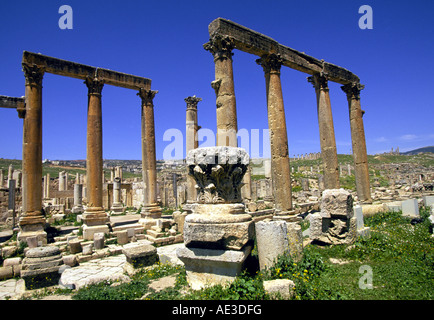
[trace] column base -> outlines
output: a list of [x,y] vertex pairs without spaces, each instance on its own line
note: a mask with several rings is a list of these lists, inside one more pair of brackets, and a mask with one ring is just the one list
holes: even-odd
[[84,207],[81,205],[75,205],[77,206],[73,206],[73,209],[72,207],[71,212],[75,214],[82,213],[84,212]]
[[190,248],[182,247],[178,248],[176,252],[178,257],[185,265],[187,276],[187,281],[190,287],[194,290],[199,290],[208,286],[219,284],[223,286],[227,286],[234,281],[236,277],[240,275],[244,267],[244,263],[251,252],[253,246],[245,246],[241,251],[229,250],[218,250],[210,249]]
[[158,204],[154,203],[155,204],[148,204],[143,206],[141,210],[141,215],[142,219],[157,219],[161,218],[162,209],[161,208]]
[[110,219],[108,215],[104,210],[102,207],[88,207],[84,212],[82,218],[84,224],[88,226],[99,226],[108,224],[110,221]]
[[113,214],[122,214],[124,210],[124,208],[122,204],[123,203],[113,203],[110,209],[112,215]]
[[43,245],[47,243],[47,234],[44,230],[46,222],[45,217],[38,212],[33,212],[31,213],[27,213],[28,215],[23,216],[19,219],[19,223],[20,231],[17,237],[18,241],[25,242],[28,237],[32,237],[37,236],[38,238],[38,242],[42,242]]

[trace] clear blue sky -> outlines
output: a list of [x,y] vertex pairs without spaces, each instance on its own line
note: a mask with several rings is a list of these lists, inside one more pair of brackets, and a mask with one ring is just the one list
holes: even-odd
[[[352,0],[330,1],[239,1],[235,0],[133,1],[73,1],[19,1],[1,0],[0,5],[0,95],[24,96],[24,77],[21,68],[22,54],[25,50],[76,62],[132,74],[152,79],[152,89],[160,91],[154,98],[157,158],[161,159],[170,141],[162,141],[165,130],[177,128],[185,135],[186,96],[195,95],[203,99],[198,106],[199,126],[216,131],[215,94],[209,83],[214,80],[214,65],[212,55],[201,46],[209,40],[208,24],[217,17],[229,19],[268,36],[287,46],[343,67],[358,75],[365,87],[361,94],[362,109],[366,111],[364,121],[368,153],[372,154],[398,147],[403,151],[434,144],[434,58],[434,1],[356,1]],[[43,81],[43,159],[86,159],[86,131],[87,89],[81,80],[46,74]],[[141,159],[140,100],[134,91],[106,85],[103,90],[103,155],[105,159]],[[320,151],[315,92],[304,73],[284,67],[281,75],[288,133],[290,155]],[[263,69],[255,63],[255,56],[234,49],[233,61],[239,129],[268,129]],[[0,108],[0,157],[22,159],[22,121],[15,110]],[[329,83],[338,154],[351,151],[351,140],[347,100],[338,83]],[[59,7],[66,4],[73,8],[73,30],[62,30],[58,27]],[[373,10],[373,30],[361,30],[358,25],[360,5],[369,4]]]

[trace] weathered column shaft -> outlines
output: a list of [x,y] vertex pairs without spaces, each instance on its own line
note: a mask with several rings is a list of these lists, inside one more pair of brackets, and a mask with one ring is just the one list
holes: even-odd
[[363,85],[357,84],[348,84],[341,87],[342,89],[347,95],[349,107],[349,112],[351,132],[354,164],[356,183],[356,188],[359,201],[365,201],[370,202],[371,200],[369,174],[367,151],[366,144],[363,121],[363,114],[360,103],[360,90],[364,89]]
[[23,159],[22,163],[23,173],[23,198],[22,203],[23,209],[23,213],[20,219],[20,226],[23,233],[30,231],[43,232],[45,220],[41,213],[42,207],[42,81],[44,69],[35,65],[31,66],[23,63],[23,69],[26,80],[25,96],[26,94],[26,109],[23,124]]
[[216,146],[237,146],[237,134],[238,128],[237,124],[236,101],[235,97],[233,73],[232,58],[232,50],[234,46],[232,38],[217,36],[204,45],[204,48],[212,53],[214,57],[215,69],[215,79],[211,84],[216,93],[217,119],[217,137]]
[[323,74],[316,74],[308,78],[308,81],[312,83],[316,91],[318,119],[320,136],[320,143],[324,169],[324,183],[326,189],[337,189],[340,187],[338,162],[333,121],[330,100],[327,77]]
[[[197,105],[202,99],[195,96],[191,96],[184,99],[187,104],[186,117],[186,155],[190,150],[198,148],[198,139],[197,132],[199,128],[198,124],[197,111]],[[194,178],[188,174],[187,179],[187,200],[191,202],[196,200],[197,196],[197,192],[195,186],[196,184]]]
[[103,209],[103,185],[102,181],[103,171],[102,129],[102,115],[101,94],[103,86],[103,82],[96,79],[87,79],[85,82],[88,88],[88,110],[87,133],[87,161],[86,165],[87,179],[87,199],[89,208],[90,207]]
[[157,196],[157,186],[156,161],[154,115],[154,110],[153,99],[158,91],[141,89],[138,94],[142,100],[142,110],[141,114],[142,132],[142,166],[144,174],[144,183],[146,184],[145,205],[155,204],[157,201],[156,194]]
[[279,55],[273,54],[263,56],[257,60],[258,64],[262,65],[265,73],[267,101],[268,119],[270,134],[271,156],[271,164],[275,205],[276,210],[287,211],[292,209],[292,196],[290,168],[286,122],[283,99],[280,77],[280,70],[282,61]]

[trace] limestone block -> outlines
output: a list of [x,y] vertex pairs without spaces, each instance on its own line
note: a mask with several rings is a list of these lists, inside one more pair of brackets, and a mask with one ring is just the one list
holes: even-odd
[[277,297],[279,294],[281,298],[286,299],[291,299],[294,293],[295,284],[292,280],[286,279],[277,279],[273,280],[265,281],[263,283],[264,291],[272,297]]
[[87,245],[82,246],[82,251],[83,255],[92,255],[93,251],[92,245],[91,244],[87,244]]
[[117,240],[118,244],[123,245],[123,244],[127,244],[129,241],[128,235],[128,231],[126,230],[122,230],[117,232]]
[[322,194],[322,198],[320,206],[321,210],[321,216],[324,218],[340,217],[349,219],[353,217],[353,199],[351,194],[347,191],[341,188],[342,189],[328,189],[324,190]]
[[134,268],[141,268],[152,265],[158,261],[158,257],[157,250],[154,246],[147,244],[142,244],[144,245],[139,245],[131,247],[124,248],[122,251],[126,257],[126,261]]
[[103,233],[95,233],[94,236],[94,247],[96,250],[103,249],[105,244],[105,234]]
[[221,284],[223,287],[235,280],[236,276],[240,275],[246,259],[250,254],[252,246],[245,246],[241,251],[229,250],[220,250],[196,248],[189,248],[182,246],[176,252],[179,259],[184,263],[186,270],[188,283],[193,290],[198,290],[210,285]]
[[180,211],[176,211],[173,213],[173,217],[175,224],[176,224],[178,229],[177,230],[182,233],[184,229],[184,225],[185,219],[187,215],[187,213],[181,213]]
[[428,207],[430,206],[434,206],[434,196],[423,196],[423,202],[424,206]]
[[402,215],[407,216],[413,216],[411,217],[419,216],[419,210],[418,203],[417,199],[411,199],[403,201],[402,202]]
[[0,280],[4,280],[12,278],[14,275],[13,266],[7,266],[5,267],[0,267]]
[[81,242],[81,241],[77,239],[73,239],[69,241],[69,249],[71,253],[71,254],[75,254],[80,252],[82,251]]
[[26,241],[28,245],[28,248],[34,248],[38,246],[38,236],[33,236],[32,237],[28,237],[27,236]]
[[289,247],[286,226],[286,222],[282,220],[278,220],[276,221],[260,221],[255,224],[256,236],[260,268],[262,270],[271,267],[275,262],[278,256],[285,253],[289,253]]
[[5,259],[3,263],[3,267],[18,265],[21,263],[22,259],[21,257],[14,257],[16,258],[11,258]]
[[310,233],[309,235],[310,239],[315,239],[321,236],[322,234],[322,218],[320,214],[321,213],[315,213],[310,215],[310,225],[309,227]]
[[301,229],[301,227],[298,223],[292,222],[286,222],[287,235],[290,254],[295,261],[299,261],[302,257],[303,253],[303,237]]
[[73,267],[77,265],[78,265],[78,261],[76,255],[72,254],[70,255],[63,256],[63,261],[64,265],[71,266],[69,267]]
[[240,215],[224,215],[212,216],[196,214],[191,214],[185,219],[184,228],[184,242],[187,247],[207,248],[220,249],[239,250],[253,239],[254,235],[254,225],[250,215],[238,214]]

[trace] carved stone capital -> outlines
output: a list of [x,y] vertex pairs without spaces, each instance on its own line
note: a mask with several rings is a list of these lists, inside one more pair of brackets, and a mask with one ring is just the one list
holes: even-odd
[[203,45],[203,46],[205,50],[209,51],[213,54],[215,62],[217,60],[232,59],[233,54],[232,51],[234,48],[234,40],[228,36],[223,37],[219,35],[217,35],[210,39],[211,40]]
[[199,148],[189,151],[186,161],[189,169],[189,174],[195,179],[198,192],[197,202],[201,203],[215,204],[218,203],[238,203],[242,202],[241,195],[242,180],[249,163],[249,157],[247,153],[244,149],[233,147],[220,146],[218,147],[213,147]]
[[277,54],[271,53],[273,54],[267,54],[256,60],[257,64],[262,66],[264,70],[265,73],[280,73],[281,65],[282,67],[283,60],[280,55],[281,54]]
[[100,97],[104,84],[105,83],[101,80],[96,79],[98,78],[92,78],[88,77],[84,82],[86,85],[88,89],[88,95],[99,95]]
[[153,100],[155,96],[158,92],[157,90],[147,90],[143,88],[140,88],[138,93],[137,94],[142,100],[142,104],[146,106],[150,106],[153,107]]
[[22,70],[23,70],[26,81],[26,85],[41,87],[42,87],[42,81],[45,70],[44,68],[39,66],[35,64],[31,65],[24,63],[22,65]]
[[312,83],[312,84],[316,91],[317,90],[328,90],[328,78],[326,73],[322,72],[320,73],[314,74],[314,75],[307,78],[308,82]]
[[187,109],[197,109],[197,105],[201,100],[202,102],[202,98],[197,97],[194,95],[195,96],[190,96],[184,99],[184,100],[187,104]]
[[363,85],[359,83],[349,83],[341,87],[341,88],[347,95],[348,100],[355,99],[359,100],[360,98],[360,91],[364,89],[364,85]]

